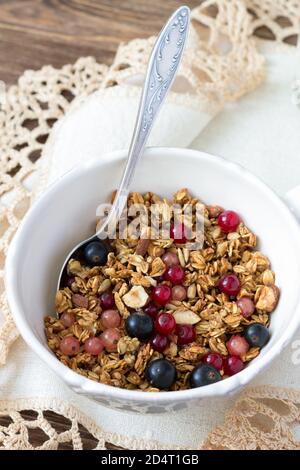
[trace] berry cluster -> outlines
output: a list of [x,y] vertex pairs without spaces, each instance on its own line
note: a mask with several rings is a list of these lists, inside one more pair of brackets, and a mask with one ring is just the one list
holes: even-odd
[[196,367],[191,373],[190,382],[192,388],[210,384],[221,380],[222,376],[231,376],[236,374],[244,369],[244,364],[242,357],[249,349],[249,347],[263,347],[269,341],[269,331],[265,326],[259,323],[253,323],[247,327],[244,333],[244,336],[235,335],[230,338],[226,345],[229,355],[224,357],[218,353],[208,353],[202,357],[201,364]]
[[[182,284],[185,278],[185,272],[179,263],[178,256],[174,253],[170,251],[165,253],[162,259],[165,264],[166,268],[162,281],[151,290],[151,301],[144,307],[143,311],[137,311],[132,313],[127,319],[125,323],[125,328],[128,335],[132,337],[136,337],[141,340],[149,340],[152,348],[156,351],[163,353],[169,345],[171,335],[176,335],[178,344],[187,344],[193,342],[196,338],[196,333],[193,327],[189,325],[176,324],[174,316],[169,312],[162,309],[172,300],[176,300],[183,301],[186,297],[186,289]],[[150,363],[147,369],[146,375],[151,384],[156,387],[162,389],[167,389],[171,387],[176,380],[176,368],[171,362],[165,359],[158,359]],[[180,231],[173,227],[171,230],[172,236],[176,237],[176,243],[183,243],[186,239],[184,234],[185,230],[184,226],[180,226]],[[179,239],[179,232],[182,232],[181,237]]]
[[[117,350],[117,345],[120,338],[120,332],[118,328],[121,322],[121,318],[119,313],[115,306],[114,298],[111,292],[106,292],[101,295],[99,300],[100,304],[103,309],[101,316],[101,322],[104,332],[98,337],[94,337],[92,336],[87,339],[84,344],[84,350],[88,353],[94,356],[98,356],[104,349],[108,352],[113,352]],[[80,350],[80,342],[73,336],[69,336],[62,339],[60,346],[61,352],[66,355],[71,356],[76,355]],[[74,314],[66,312],[62,315],[60,319],[64,325],[69,328],[75,321]]]
[[[84,351],[94,356],[98,356],[104,349],[108,352],[112,352],[116,351],[118,342],[121,336],[118,328],[121,322],[121,317],[115,305],[113,293],[108,291],[102,294],[99,299],[99,303],[102,309],[101,322],[104,332],[98,337],[90,336],[84,343]],[[107,260],[108,251],[106,245],[100,241],[92,241],[84,247],[83,254],[86,264],[91,266],[104,265]],[[78,339],[73,336],[67,336],[60,341],[60,349],[63,354],[70,356],[76,355],[80,350],[80,343]],[[60,318],[65,327],[69,328],[74,324],[75,320],[74,314],[66,311]],[[74,282],[74,277],[68,277],[64,282],[71,289]]]

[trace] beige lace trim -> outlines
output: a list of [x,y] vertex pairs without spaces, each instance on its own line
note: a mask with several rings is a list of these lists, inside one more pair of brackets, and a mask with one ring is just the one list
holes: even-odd
[[252,17],[251,26],[251,30],[253,34],[257,34],[260,32],[268,32],[270,39],[278,43],[288,43],[292,38],[296,44],[300,26],[299,22],[300,16],[300,4],[298,1],[288,0],[243,0],[248,10]]
[[224,424],[213,430],[204,443],[202,448],[211,450],[216,449],[239,450],[300,450],[299,433],[297,438],[295,434],[296,429],[300,427],[300,392],[298,391],[269,386],[249,389],[238,399],[234,406],[226,415]]
[[[79,450],[84,449],[84,438],[88,438],[91,449],[106,449],[108,444],[112,444],[129,449],[180,449],[172,444],[168,445],[153,441],[107,433],[76,408],[60,400],[47,398],[48,399],[32,398],[33,399],[10,401],[0,401],[0,417],[3,424],[0,428],[0,448],[22,450],[57,450],[64,444],[68,444],[72,449]],[[300,426],[300,392],[268,386],[248,389],[237,401],[234,407],[226,414],[224,424],[213,430],[201,446],[199,442],[199,448],[209,450],[273,450],[300,449],[299,439],[295,436],[295,429]],[[38,445],[33,443],[31,430],[41,429],[42,443]],[[59,426],[56,430],[54,423],[58,414],[59,420],[63,419],[66,430],[61,433]],[[28,410],[31,410],[30,420],[28,416]]]
[[[0,308],[3,319],[0,323],[0,365],[5,363],[10,346],[18,335],[7,305],[4,287],[4,263],[9,244],[21,220],[31,204],[36,194],[34,181],[44,182],[47,166],[41,157],[44,145],[54,123],[81,99],[99,88],[105,89],[130,82],[130,78],[144,72],[146,59],[155,38],[144,40],[139,39],[120,45],[112,67],[97,63],[93,58],[80,58],[74,65],[67,65],[58,70],[48,65],[37,72],[27,71],[20,78],[18,84],[0,92],[0,233]],[[264,79],[264,61],[253,34],[263,27],[268,29],[275,42],[281,43],[298,34],[300,4],[292,0],[230,0],[206,0],[197,8],[193,10],[193,26],[189,48],[185,56],[180,73],[190,92],[202,97],[212,106],[221,105],[228,100],[234,100],[255,88]],[[9,433],[13,436],[15,428],[12,424],[8,434],[0,427],[0,437],[6,444],[20,448],[29,445],[25,430],[10,440]],[[218,445],[224,428],[219,429],[208,438],[208,447]],[[25,407],[38,410],[45,409],[44,405],[34,399]],[[269,440],[262,433],[263,445],[273,447],[275,427]],[[67,404],[61,403],[57,409],[65,415],[71,412]],[[9,403],[17,417],[22,404]],[[71,432],[76,444],[80,445],[76,430]],[[61,442],[54,432],[51,444]],[[296,445],[293,440],[286,438],[285,445]],[[104,445],[102,435],[99,431],[99,446]],[[2,410],[8,411],[7,402]],[[242,424],[236,420],[233,425]],[[243,441],[238,446],[247,445]],[[285,26],[281,27],[283,18]]]
[[77,97],[85,96],[103,86],[109,68],[104,65],[97,64],[93,58],[81,58],[73,65],[67,65],[58,71],[50,66],[43,67],[39,72],[27,71],[20,77],[18,85],[10,87],[1,97],[2,105],[0,109],[0,162],[1,166],[0,185],[0,310],[4,320],[0,330],[0,365],[5,363],[6,357],[10,347],[18,334],[9,311],[4,288],[4,270],[5,258],[9,244],[19,224],[35,197],[35,193],[32,187],[33,178],[43,180],[48,167],[44,166],[40,172],[42,151],[52,126],[70,108],[70,101]]
[[[155,441],[150,441],[139,438],[132,438],[105,431],[94,423],[91,419],[74,407],[63,401],[53,398],[42,399],[37,397],[30,399],[24,399],[0,401],[0,421],[5,424],[0,425],[0,449],[19,450],[58,450],[67,444],[70,449],[79,450],[86,449],[85,440],[89,439],[89,447],[94,450],[106,449],[108,444],[129,449],[179,449],[170,445],[164,445]],[[57,419],[61,425],[56,428],[54,424]],[[37,445],[37,430],[39,430],[38,436],[41,443]],[[66,430],[61,432],[62,423]],[[32,434],[35,429],[34,440]]]

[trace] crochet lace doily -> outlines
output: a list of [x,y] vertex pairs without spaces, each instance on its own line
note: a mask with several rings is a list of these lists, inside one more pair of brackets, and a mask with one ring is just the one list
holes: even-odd
[[[2,316],[0,320],[0,365],[5,363],[9,349],[18,334],[8,308],[4,286],[4,265],[8,246],[21,220],[36,196],[35,188],[43,186],[47,166],[41,163],[43,149],[53,125],[74,103],[100,88],[105,89],[124,84],[130,77],[144,73],[146,64],[154,39],[145,40],[137,39],[119,47],[112,65],[98,64],[92,57],[80,58],[74,65],[67,65],[59,70],[47,65],[38,71],[27,71],[20,77],[18,84],[7,89],[0,84],[0,238],[0,309]],[[298,34],[300,3],[290,0],[244,0],[206,0],[192,12],[193,22],[188,53],[184,58],[180,73],[193,93],[203,96],[213,105],[236,99],[255,88],[264,78],[264,59],[260,52],[254,34],[266,27],[272,40],[281,43]],[[103,448],[104,440],[103,433],[78,411],[64,404],[39,402],[33,399],[31,403],[0,403],[1,414],[10,416],[11,424],[0,427],[0,445],[9,448],[31,448],[28,429],[40,426],[48,437],[42,448],[57,448],[61,442],[72,442],[75,449],[82,447],[78,424],[85,426],[98,442],[98,448]],[[70,431],[59,435],[48,423],[43,413],[45,409],[74,417]],[[244,432],[251,421],[249,417],[243,421],[233,421],[235,410],[228,417],[224,428],[219,428],[208,438],[208,447],[221,445],[220,437],[226,430],[226,426],[241,426]],[[37,411],[37,421],[25,422],[20,413],[24,406]],[[286,443],[293,445],[287,431],[289,421],[285,421]],[[272,418],[273,414],[261,405],[260,412]],[[251,396],[246,403],[259,403],[257,397]],[[274,439],[267,440],[264,436],[263,446],[270,446]],[[246,445],[240,436],[239,446]],[[284,419],[277,416],[279,424]],[[289,405],[291,416],[294,409]],[[126,443],[132,447],[138,444]],[[144,448],[150,444],[143,443]]]
[[[56,450],[67,446],[71,449],[80,450],[85,448],[85,440],[89,438],[89,449],[106,449],[108,444],[131,449],[180,449],[171,445],[164,445],[158,442],[141,439],[135,439],[105,432],[90,419],[74,407],[60,400],[32,398],[32,399],[0,402],[0,419],[3,424],[0,427],[0,449],[49,450]],[[300,449],[299,435],[300,417],[300,392],[268,386],[248,389],[236,402],[234,406],[225,416],[224,424],[214,429],[199,448],[207,450],[285,450]],[[40,429],[39,438],[40,442],[33,442],[32,431]],[[61,432],[62,418],[65,430]],[[57,419],[60,425],[54,426]],[[27,410],[31,410],[30,417]]]
[[238,450],[300,450],[299,432],[300,424],[300,393],[296,391],[270,386],[251,388],[237,400],[234,406],[225,416],[225,421],[223,425],[214,429],[203,444],[203,448],[211,450],[215,449]]
[[[88,440],[90,450],[105,450],[111,443],[115,446],[130,449],[169,449],[170,447],[155,441],[150,441],[139,438],[135,439],[106,432],[98,426],[90,419],[73,406],[61,400],[33,398],[21,400],[0,402],[0,421],[4,424],[0,425],[0,449],[21,450],[57,450],[67,448],[77,450],[87,449],[86,442]],[[39,429],[39,442],[37,442],[36,432],[32,433]],[[61,431],[62,424],[65,430]]]

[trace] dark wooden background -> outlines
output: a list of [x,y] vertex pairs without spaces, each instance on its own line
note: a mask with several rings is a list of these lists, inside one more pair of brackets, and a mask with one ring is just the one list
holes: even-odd
[[46,64],[60,67],[68,63],[72,63],[80,56],[92,55],[100,62],[110,63],[120,42],[139,37],[147,37],[157,33],[171,12],[184,3],[192,8],[199,4],[200,0],[41,0],[0,0],[0,79],[10,84],[15,83],[22,72],[27,69],[37,69]]
[[[47,64],[60,67],[68,63],[73,63],[78,57],[92,55],[100,62],[110,63],[120,42],[139,37],[147,37],[158,33],[164,22],[173,10],[184,3],[192,8],[198,5],[201,0],[22,0],[0,0],[0,79],[9,84],[16,83],[19,76],[27,69],[38,69]],[[47,415],[48,420],[57,431],[62,432],[70,427],[70,421],[56,414],[49,411]],[[30,442],[35,446],[41,445],[48,437],[40,430],[33,428],[30,432]],[[95,447],[97,441],[81,426],[80,431],[86,449]],[[34,419],[36,414],[28,409],[21,413],[27,419]],[[0,417],[0,424],[7,425],[12,421],[9,417]],[[63,445],[59,448],[67,450],[72,448],[71,443]],[[267,31],[260,31],[262,37],[270,37]],[[107,448],[114,448],[109,443]]]

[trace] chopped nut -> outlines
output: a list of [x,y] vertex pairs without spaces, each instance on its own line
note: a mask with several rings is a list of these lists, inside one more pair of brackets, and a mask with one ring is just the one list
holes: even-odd
[[153,261],[151,267],[150,275],[151,277],[160,276],[165,272],[166,268],[166,266],[162,259],[158,257],[156,257]]
[[88,307],[88,298],[85,297],[85,296],[78,294],[73,294],[72,297],[72,301],[75,306],[87,309]]
[[183,253],[183,252],[179,247],[177,250],[177,253],[180,265],[184,268],[186,264],[185,259]]
[[144,256],[147,252],[150,242],[150,240],[148,239],[140,239],[138,242],[135,253],[136,253],[136,255]]
[[141,286],[133,286],[130,291],[126,294],[124,295],[122,299],[126,305],[127,306],[131,308],[136,309],[141,308],[146,305],[147,302],[149,297],[147,293],[143,287]]
[[104,280],[103,280],[98,289],[98,293],[101,294],[107,290],[111,287],[111,283],[110,279],[106,279]]
[[192,311],[190,310],[176,310],[178,311],[172,312],[177,324],[190,324],[192,325],[197,323],[200,321],[200,317]]
[[196,296],[197,291],[196,286],[196,284],[194,283],[192,284],[188,287],[187,294],[188,299],[194,299]]
[[264,311],[270,313],[274,310],[277,305],[279,299],[280,293],[280,292],[277,286],[273,285],[268,285],[270,286],[263,286],[259,292],[259,296],[256,302],[256,309]]
[[190,250],[186,248],[183,248],[182,250],[184,258],[185,264],[187,264],[189,260],[190,252]]

